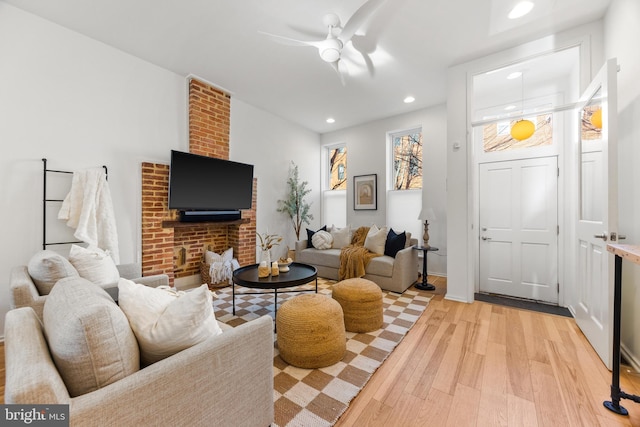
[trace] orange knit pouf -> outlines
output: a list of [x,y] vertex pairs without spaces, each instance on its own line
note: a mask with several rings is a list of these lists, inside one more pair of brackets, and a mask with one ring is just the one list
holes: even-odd
[[369,280],[360,278],[353,278],[341,281],[333,286],[332,297],[341,305],[344,315],[345,329],[348,331],[361,333],[374,331],[380,329],[383,324],[383,315],[382,292],[380,288],[373,282]]
[[287,301],[277,310],[276,325],[277,344],[280,356],[284,361],[291,365],[302,368],[319,368],[333,365],[342,359],[346,351],[346,337],[342,310],[340,304],[325,295],[319,294],[305,294],[293,298]]

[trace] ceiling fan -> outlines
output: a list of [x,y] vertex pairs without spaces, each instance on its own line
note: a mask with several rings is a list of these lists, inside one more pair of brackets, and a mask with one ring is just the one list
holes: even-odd
[[[349,74],[346,65],[342,62],[343,56],[343,49],[352,39],[356,33],[365,26],[375,13],[387,0],[368,0],[350,17],[344,26],[341,26],[340,18],[334,13],[326,13],[323,18],[323,23],[327,28],[327,35],[325,39],[308,41],[295,39],[259,31],[261,33],[271,37],[283,44],[299,46],[312,46],[317,48],[320,58],[331,65],[333,69],[337,72],[343,85],[345,84],[344,76]],[[370,58],[367,57],[365,52],[361,52],[363,56],[371,74],[373,74],[373,70]]]

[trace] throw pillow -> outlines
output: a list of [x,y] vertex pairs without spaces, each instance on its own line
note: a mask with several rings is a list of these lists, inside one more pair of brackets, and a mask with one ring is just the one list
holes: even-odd
[[404,232],[398,234],[391,228],[387,235],[384,252],[384,255],[390,256],[395,258],[397,253],[405,247],[406,237],[406,233]]
[[384,254],[386,239],[388,231],[386,227],[378,228],[375,224],[370,228],[365,240],[364,247],[370,251],[377,254]]
[[327,228],[325,224],[323,227],[316,231],[311,230],[307,228],[306,230],[307,232],[307,248],[311,248],[313,247],[312,240],[313,235],[318,231],[327,231]]
[[340,249],[347,246],[351,243],[351,230],[349,226],[343,228],[339,228],[332,226],[329,230],[333,238],[333,242],[332,247],[335,248]]
[[72,245],[69,256],[69,261],[77,270],[80,276],[90,281],[103,287],[107,285],[114,285],[118,282],[119,276],[119,272],[112,258],[106,252],[99,248],[95,247],[90,247],[86,248],[76,245]]
[[126,279],[120,279],[118,284],[119,292],[119,303],[120,307],[127,317],[139,344],[143,366],[147,365],[165,358],[222,333],[214,315],[212,303],[212,297],[206,284],[187,292],[174,294],[161,290],[134,283]]
[[410,232],[406,231],[405,230],[406,235],[405,248],[412,246],[411,243],[411,238],[412,236]]
[[69,277],[59,281],[46,299],[43,311],[43,326],[48,346],[55,364],[68,390],[71,397],[82,395],[113,383],[139,370],[140,366],[140,356],[138,344],[125,315],[105,290],[87,280],[80,277]]
[[240,267],[237,259],[233,258],[233,249],[232,247],[220,254],[210,251],[205,251],[205,262],[209,267],[210,282],[217,284],[226,281],[230,284],[232,284],[233,271]]
[[215,262],[227,262],[225,261],[231,262],[233,259],[233,248],[231,247],[225,251],[221,254],[217,254],[216,252],[210,251],[205,251],[205,263],[209,265],[213,264]]
[[330,232],[319,230],[321,231],[316,232],[312,237],[312,243],[314,248],[322,250],[332,248],[333,238]]
[[34,283],[40,295],[48,295],[55,284],[61,279],[68,277],[78,277],[79,275],[77,271],[67,259],[58,253],[51,250],[43,250],[38,252],[29,260],[27,268],[28,272]]

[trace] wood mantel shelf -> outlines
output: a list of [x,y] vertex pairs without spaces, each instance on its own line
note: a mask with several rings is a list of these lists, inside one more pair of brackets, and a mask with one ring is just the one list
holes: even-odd
[[222,227],[232,225],[237,225],[246,224],[250,223],[250,219],[246,218],[241,218],[243,219],[228,221],[217,221],[195,222],[184,222],[172,220],[162,221],[162,228],[176,228],[199,227]]

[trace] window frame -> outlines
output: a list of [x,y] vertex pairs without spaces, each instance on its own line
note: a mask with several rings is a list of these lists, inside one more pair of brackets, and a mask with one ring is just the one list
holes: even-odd
[[[324,165],[325,178],[323,181],[324,189],[328,191],[345,191],[348,187],[348,149],[346,143],[337,143],[330,145],[324,146],[325,152],[325,167]],[[332,150],[340,149],[342,148],[345,150],[344,175],[345,188],[339,189],[341,188],[335,189],[331,188],[331,178],[332,174],[331,167],[331,154]]]
[[[388,174],[387,187],[388,191],[404,191],[421,190],[424,185],[424,170],[421,165],[424,161],[424,135],[422,126],[414,126],[386,133],[388,134]],[[421,135],[422,155],[420,168],[421,172],[420,176],[421,178],[421,184],[419,188],[407,188],[395,189],[395,158],[394,141],[396,137],[400,137],[417,133]]]

